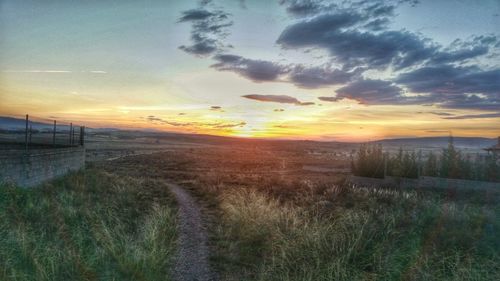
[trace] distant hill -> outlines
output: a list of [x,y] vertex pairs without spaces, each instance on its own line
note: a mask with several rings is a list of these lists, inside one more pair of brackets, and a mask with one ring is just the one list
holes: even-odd
[[[0,130],[9,131],[24,131],[26,126],[25,119],[9,117],[0,116]],[[53,129],[53,123],[51,122],[49,123],[33,121],[29,120],[29,125],[35,130],[45,131]],[[58,130],[69,130],[69,125],[58,124],[57,127]]]
[[[408,138],[386,139],[373,142],[375,143],[379,143],[385,146],[403,146],[426,147],[446,147],[448,144],[450,139],[447,135],[446,137],[430,137],[412,138]],[[489,147],[497,143],[497,138],[470,137],[453,137],[453,144],[458,147],[462,147],[481,148]]]
[[[283,146],[294,146],[298,145],[305,146],[322,146],[329,147],[343,144],[339,142],[331,141],[324,142],[320,141],[301,140],[257,139],[210,135],[182,133],[159,131],[153,129],[135,130],[125,130],[114,128],[86,128],[87,134],[92,135],[98,134],[111,135],[118,138],[127,139],[131,139],[145,137],[156,138],[160,140],[176,140],[180,142],[211,143],[217,144],[224,143],[229,144],[233,142],[259,145],[268,144],[274,145],[279,144]],[[434,148],[447,147],[449,140],[448,136],[440,137],[401,138],[389,139],[385,139],[372,142],[381,144],[385,147],[428,148]],[[497,138],[469,137],[453,137],[454,145],[461,148],[476,148],[480,149],[493,146],[497,143]],[[20,118],[4,117],[0,116],[0,130],[9,131],[24,131],[25,127],[25,120]],[[33,129],[46,131],[47,130],[52,130],[54,124],[39,122],[30,122]],[[56,129],[65,131],[70,127],[66,125],[58,125]]]

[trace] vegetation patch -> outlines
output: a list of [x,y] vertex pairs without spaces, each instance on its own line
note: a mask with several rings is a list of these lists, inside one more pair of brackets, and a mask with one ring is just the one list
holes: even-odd
[[12,186],[0,186],[0,280],[168,280],[172,267],[172,258],[175,250],[176,230],[176,212],[173,207],[173,200],[166,187],[159,181],[148,180],[126,177],[120,177],[91,168],[67,176],[63,178],[33,189],[23,189]]

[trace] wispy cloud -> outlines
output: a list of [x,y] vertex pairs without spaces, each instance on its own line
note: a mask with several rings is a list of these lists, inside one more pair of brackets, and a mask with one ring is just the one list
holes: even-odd
[[177,127],[206,127],[216,129],[227,129],[245,126],[247,123],[243,121],[234,123],[228,122],[180,122],[173,120],[168,120],[152,115],[150,115],[145,118],[142,117],[141,119],[145,119],[150,122],[153,123],[172,126]]
[[[1,72],[6,73],[74,73],[74,71],[66,70],[4,70]],[[102,70],[91,70],[89,71],[83,70],[81,71],[77,71],[75,72],[87,73],[85,72],[96,74],[107,74],[107,72]]]
[[72,73],[72,71],[62,70],[5,70],[1,72],[8,73]]
[[249,95],[243,95],[242,97],[263,102],[287,103],[289,104],[302,105],[306,106],[307,105],[313,105],[316,103],[312,102],[302,102],[295,98],[287,95],[266,95],[253,94]]
[[474,119],[493,118],[500,118],[500,112],[496,112],[498,113],[488,113],[482,114],[466,115],[454,116],[446,117],[441,118],[443,119],[450,119],[454,120],[463,119]]

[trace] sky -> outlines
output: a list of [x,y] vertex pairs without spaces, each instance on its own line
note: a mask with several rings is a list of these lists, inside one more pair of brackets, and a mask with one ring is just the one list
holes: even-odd
[[21,116],[27,113],[36,117],[69,120],[93,127],[115,127],[244,137],[360,141],[388,138],[454,135],[495,137],[500,134],[500,0],[387,0],[333,1],[311,0],[251,0],[154,1],[0,0],[0,116]]

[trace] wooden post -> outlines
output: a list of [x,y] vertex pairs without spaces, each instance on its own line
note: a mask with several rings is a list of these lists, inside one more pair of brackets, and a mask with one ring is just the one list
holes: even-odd
[[26,114],[25,129],[25,147],[27,151],[28,148],[28,128],[29,118],[28,114]]
[[72,123],[70,123],[69,134],[69,143],[71,146],[72,142],[72,130],[73,126],[72,128]]
[[75,143],[75,127],[73,127],[72,132],[72,136],[71,143],[72,147]]
[[387,174],[387,164],[388,152],[387,152],[385,153],[384,154],[384,179],[386,178]]
[[56,142],[56,120],[54,120],[53,125],[53,145],[55,148]]
[[83,146],[84,146],[84,136],[85,126],[80,126],[80,145]]
[[29,143],[31,146],[32,142],[32,126],[30,123],[29,130]]

